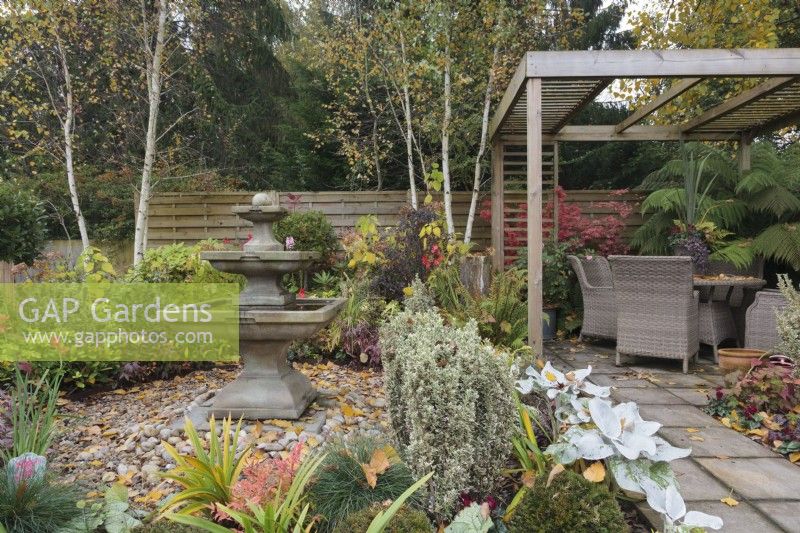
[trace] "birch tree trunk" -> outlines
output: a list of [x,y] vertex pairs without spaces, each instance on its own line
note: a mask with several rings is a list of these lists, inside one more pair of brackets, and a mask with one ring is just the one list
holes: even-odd
[[464,243],[470,243],[477,205],[480,190],[482,170],[482,160],[486,150],[488,133],[489,115],[491,104],[491,98],[494,87],[495,77],[495,70],[499,55],[499,48],[496,44],[493,51],[493,58],[490,66],[486,90],[484,96],[482,119],[480,143],[478,152],[475,159],[474,176],[471,200],[464,236]]
[[151,50],[146,27],[146,12],[143,3],[142,8],[143,24],[145,29],[143,39],[143,44],[145,48],[147,82],[148,88],[148,99],[149,109],[144,159],[142,170],[139,200],[136,219],[134,242],[134,264],[138,264],[142,259],[147,246],[147,225],[151,192],[151,181],[157,146],[157,126],[161,93],[162,73],[162,63],[165,40],[167,5],[167,0],[159,0],[155,47]]
[[368,59],[365,52],[364,63],[364,67],[362,80],[363,88],[370,113],[373,119],[372,134],[371,138],[373,147],[373,163],[375,168],[377,181],[377,190],[382,191],[382,175],[380,163],[380,153],[378,131],[378,116],[369,87],[368,70]]
[[82,245],[82,250],[86,250],[90,246],[85,219],[82,213],[74,170],[73,149],[73,135],[75,116],[73,87],[65,51],[61,39],[57,36],[57,43],[61,65],[64,77],[64,92],[66,106],[64,119],[62,123],[62,128],[64,140],[65,162],[68,184],[72,206],[77,222]]
[[452,210],[451,179],[449,165],[449,130],[452,113],[451,106],[451,67],[450,48],[449,43],[445,45],[444,86],[444,114],[442,124],[442,137],[441,141],[442,159],[443,189],[445,215],[448,234],[452,236],[454,232],[454,226]]
[[417,210],[418,204],[413,158],[413,129],[412,122],[409,84],[408,67],[405,49],[405,40],[402,32],[400,36],[401,55],[403,66],[403,103],[406,127],[406,133],[405,137],[409,178],[409,184],[412,208]]

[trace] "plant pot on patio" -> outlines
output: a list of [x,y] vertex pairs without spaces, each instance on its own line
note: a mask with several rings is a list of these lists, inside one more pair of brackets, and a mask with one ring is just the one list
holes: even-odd
[[557,327],[557,308],[543,308],[544,315],[542,321],[543,334],[542,336],[543,340],[551,340],[556,337]]
[[758,359],[769,353],[763,350],[748,348],[723,348],[718,350],[719,358],[719,365],[722,369],[733,370],[737,370],[741,369],[748,370],[751,368],[751,363],[753,359]]

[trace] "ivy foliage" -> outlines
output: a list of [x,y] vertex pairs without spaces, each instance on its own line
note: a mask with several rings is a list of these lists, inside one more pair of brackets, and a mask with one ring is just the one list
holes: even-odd
[[29,192],[10,181],[0,181],[0,261],[5,261],[13,264],[18,263],[31,263],[40,253],[45,245],[45,211],[40,201]]

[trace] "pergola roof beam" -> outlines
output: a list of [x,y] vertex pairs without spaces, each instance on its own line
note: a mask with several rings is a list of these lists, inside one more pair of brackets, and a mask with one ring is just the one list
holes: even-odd
[[796,48],[781,49],[697,49],[558,51],[530,52],[526,53],[527,77],[570,79],[631,78],[700,77],[747,77],[796,75],[800,57],[800,49]]
[[655,98],[633,112],[625,119],[618,124],[615,129],[616,133],[620,133],[639,122],[702,81],[704,78],[685,78],[674,83],[662,93]]
[[604,90],[613,82],[613,79],[602,79],[588,92],[577,102],[562,116],[560,118],[556,124],[549,129],[550,133],[555,133],[562,129],[565,125],[587,105],[591,102]]
[[[545,133],[542,141],[548,143],[556,141],[579,142],[630,141],[678,141],[682,140],[713,141],[733,140],[738,139],[739,135],[728,132],[700,132],[684,133],[679,126],[658,126],[642,125],[632,126],[623,132],[616,133],[616,125],[566,125],[558,133]],[[502,141],[507,142],[511,141],[524,142],[525,138],[523,134],[502,133],[498,135]]]
[[699,116],[691,120],[682,126],[683,132],[690,132],[727,115],[743,107],[769,95],[794,82],[797,79],[793,77],[776,77],[765,82],[728,100],[717,106],[708,110]]

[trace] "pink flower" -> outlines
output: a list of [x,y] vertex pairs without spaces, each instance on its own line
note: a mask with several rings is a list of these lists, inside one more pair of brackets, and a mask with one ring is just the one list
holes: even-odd
[[298,291],[297,296],[300,298],[305,298],[306,296],[306,292],[304,288],[300,288]]
[[293,237],[291,236],[287,236],[285,240],[285,246],[286,250],[293,250],[295,246],[295,241]]
[[24,361],[22,361],[17,364],[18,369],[23,373],[27,375],[28,373],[29,375],[32,370],[32,366],[30,362]]

